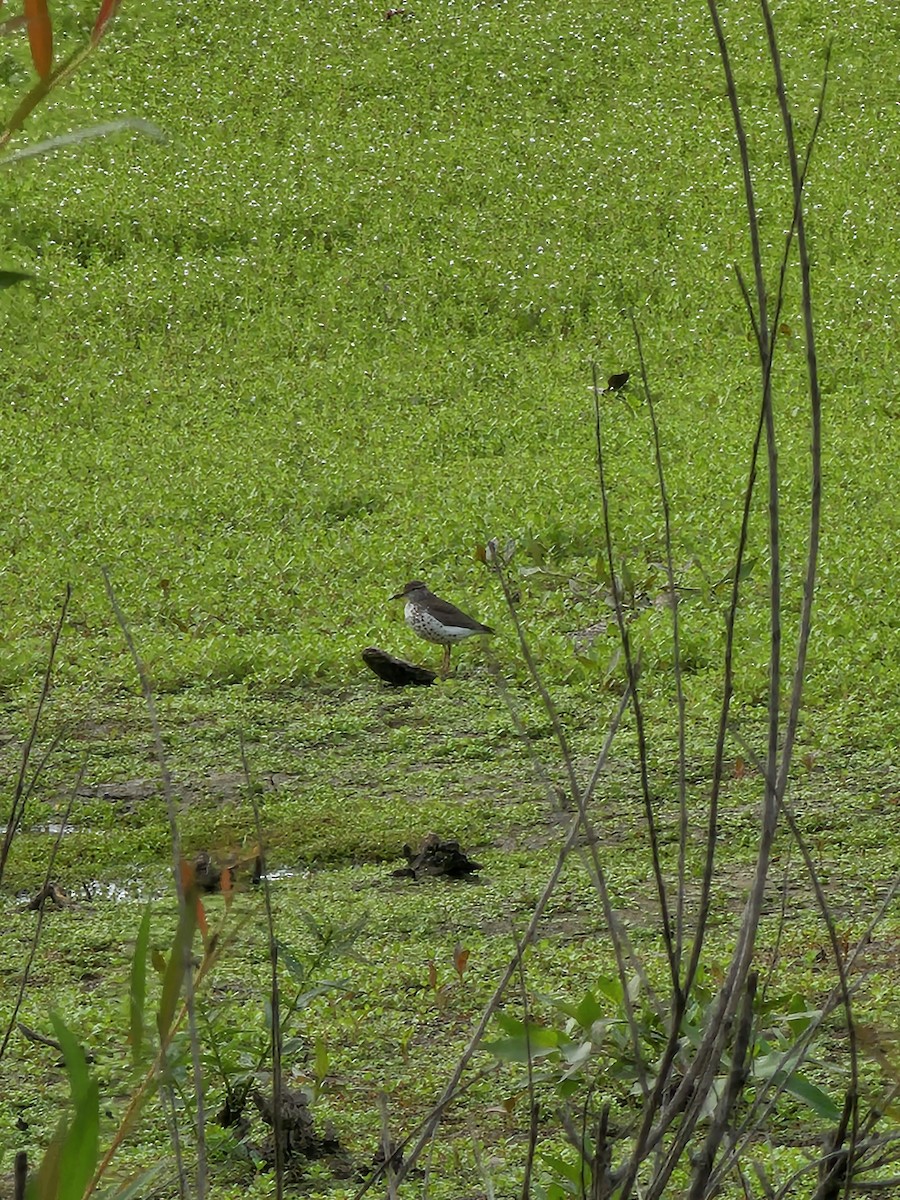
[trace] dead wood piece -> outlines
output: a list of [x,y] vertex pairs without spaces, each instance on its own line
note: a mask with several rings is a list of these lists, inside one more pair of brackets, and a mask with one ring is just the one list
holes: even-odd
[[437,677],[435,672],[389,654],[379,648],[369,647],[362,651],[362,659],[371,670],[389,685],[394,687],[411,686],[426,686],[432,684]]
[[216,865],[208,852],[203,851],[197,854],[194,864],[194,879],[197,886],[201,891],[208,893],[214,893],[219,891],[221,887],[222,868]]
[[15,1157],[14,1164],[14,1200],[25,1200],[28,1177],[28,1168],[27,1153],[24,1151],[18,1151]]
[[[42,1034],[21,1022],[17,1021],[17,1027],[24,1037],[30,1041],[36,1044],[45,1046],[63,1055],[64,1051],[61,1043],[57,1040]],[[95,1059],[94,1055],[82,1049],[86,1063],[93,1063]]]
[[[280,1095],[279,1122],[284,1162],[289,1166],[299,1160],[328,1160],[328,1164],[336,1175],[347,1175],[349,1168],[349,1159],[330,1123],[326,1123],[321,1134],[316,1131],[306,1095],[301,1091],[282,1087]],[[262,1119],[273,1131],[257,1149],[266,1163],[274,1166],[276,1159],[275,1132],[275,1116],[272,1097],[254,1089],[251,1096]]]
[[441,839],[438,834],[432,833],[426,836],[419,851],[415,853],[408,844],[403,846],[403,854],[409,865],[392,873],[395,877],[420,879],[429,876],[444,876],[450,878],[465,878],[480,870],[481,865],[468,857],[460,847],[458,841]]
[[61,909],[69,905],[69,897],[61,887],[54,881],[48,881],[23,907],[20,911],[39,910],[48,901],[56,908]]
[[262,877],[262,858],[256,854],[246,857],[239,857],[233,854],[226,855],[224,861],[216,862],[208,851],[201,851],[196,855],[193,866],[194,882],[200,891],[210,894],[234,890],[236,877],[249,873],[251,884],[258,884]]

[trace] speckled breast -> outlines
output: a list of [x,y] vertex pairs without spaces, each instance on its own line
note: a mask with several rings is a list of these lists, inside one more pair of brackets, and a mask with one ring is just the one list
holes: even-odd
[[405,618],[410,627],[421,637],[431,642],[445,645],[463,640],[475,631],[468,628],[456,626],[446,626],[439,621],[425,609],[412,603],[406,603],[404,612]]

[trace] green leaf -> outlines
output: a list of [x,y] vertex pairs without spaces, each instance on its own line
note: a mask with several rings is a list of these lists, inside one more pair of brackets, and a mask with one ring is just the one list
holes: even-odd
[[603,1016],[604,1010],[600,1003],[591,991],[587,991],[576,1009],[575,1017],[582,1028],[589,1030],[592,1025]]
[[563,1100],[570,1098],[582,1089],[583,1083],[573,1078],[563,1077],[556,1086],[556,1091]]
[[64,1115],[58,1123],[57,1128],[46,1150],[36,1173],[30,1174],[26,1188],[26,1200],[57,1200],[59,1188],[60,1155],[67,1133],[67,1120]]
[[[282,1024],[283,1029],[289,1017],[308,1006],[315,1000],[331,992],[346,990],[350,981],[345,980],[324,980],[317,985],[298,995],[285,1012]],[[266,1019],[268,1028],[271,1028],[271,1012],[267,1011]]]
[[99,1156],[99,1086],[96,1080],[90,1080],[86,1090],[75,1105],[74,1117],[60,1155],[60,1180],[58,1200],[80,1200],[93,1176]]
[[499,1013],[496,1018],[497,1022],[509,1036],[484,1045],[484,1049],[505,1061],[527,1062],[531,1058],[543,1057],[558,1052],[561,1046],[567,1044],[571,1041],[562,1031],[554,1030],[531,1022],[527,1023],[503,1013]]
[[328,1072],[330,1063],[327,1045],[323,1037],[316,1037],[314,1065],[315,1074],[317,1079],[324,1079]]
[[62,1048],[74,1112],[70,1125],[63,1119],[39,1169],[33,1193],[37,1200],[80,1200],[95,1170],[99,1151],[99,1088],[97,1082],[90,1078],[84,1053],[75,1036],[58,1014],[53,1011],[50,1016],[55,1035]]
[[562,1057],[567,1066],[562,1078],[567,1079],[579,1074],[594,1052],[594,1047],[590,1041],[585,1041],[579,1044],[573,1044],[562,1048]]
[[[307,981],[309,973],[305,965],[295,956],[291,950],[280,941],[277,941],[278,960],[297,983],[304,985]],[[306,915],[301,913],[301,917]]]
[[171,1158],[161,1160],[109,1191],[102,1193],[101,1200],[142,1200],[156,1189],[149,1186],[154,1184],[164,1171],[171,1166]]
[[545,994],[537,991],[535,995],[538,1000],[551,1006],[557,1011],[576,1021],[578,1020],[578,1004]]
[[145,908],[137,936],[131,970],[129,994],[129,1039],[133,1062],[136,1066],[140,1062],[144,1030],[144,1022],[146,995],[146,973],[150,926],[151,907],[149,901]]
[[183,984],[196,924],[196,907],[191,898],[187,897],[180,916],[165,972],[157,1017],[157,1024],[161,1040],[165,1040],[170,1030]]
[[28,272],[24,272],[10,269],[2,269],[0,272],[0,289],[8,288],[25,281],[33,279],[34,275]]
[[51,1012],[50,1017],[56,1037],[62,1049],[73,1102],[76,1108],[87,1091],[90,1083],[86,1059],[83,1051],[76,1038],[57,1013]]
[[574,1163],[570,1162],[558,1155],[541,1153],[541,1160],[549,1169],[559,1176],[580,1188],[584,1185],[589,1195],[591,1182],[591,1173],[589,1165],[580,1159]]
[[758,558],[745,558],[742,562],[738,574],[738,582],[743,581],[751,576],[758,562]]
[[623,989],[621,983],[617,977],[605,976],[599,976],[597,983],[597,991],[615,1004],[617,1008],[623,1007],[624,995]]
[[829,1121],[836,1122],[840,1120],[842,1113],[841,1108],[822,1090],[801,1075],[794,1073],[789,1077],[785,1086],[785,1090],[808,1106],[816,1115]]

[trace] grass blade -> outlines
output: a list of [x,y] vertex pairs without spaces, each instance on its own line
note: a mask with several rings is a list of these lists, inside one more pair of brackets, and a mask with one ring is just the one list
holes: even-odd
[[57,1013],[51,1013],[50,1017],[57,1040],[62,1048],[73,1101],[77,1106],[90,1085],[86,1059],[83,1051],[74,1035]]
[[165,972],[157,1018],[157,1026],[161,1040],[166,1039],[171,1028],[186,972],[196,923],[196,910],[187,897],[181,913]]
[[[1,169],[19,161],[51,153],[56,150],[71,147],[90,140],[129,131],[141,134],[159,142],[168,141],[166,133],[152,122],[137,117],[127,117],[112,121],[104,122],[78,130],[48,138],[36,143],[31,144],[4,157],[0,165]],[[3,274],[21,274],[16,272],[4,272]]]
[[146,993],[146,972],[150,927],[151,906],[148,900],[140,925],[135,947],[131,971],[129,993],[129,1043],[132,1049],[132,1060],[136,1066],[140,1060],[143,1040]]
[[60,1155],[59,1169],[60,1173],[58,1200],[80,1200],[93,1175],[99,1156],[99,1086],[96,1080],[89,1080],[85,1091],[76,1104],[74,1117]]
[[60,1183],[60,1161],[62,1148],[66,1138],[68,1125],[66,1118],[62,1117],[44,1155],[36,1175],[28,1182],[26,1190],[26,1200],[57,1200]]

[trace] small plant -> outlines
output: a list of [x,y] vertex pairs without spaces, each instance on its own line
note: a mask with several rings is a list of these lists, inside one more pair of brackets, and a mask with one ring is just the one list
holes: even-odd
[[[307,913],[303,920],[314,933],[316,944],[311,952],[300,954],[278,942],[278,960],[288,980],[296,989],[290,1001],[280,1003],[280,1040],[282,1067],[286,1074],[296,1074],[298,1061],[308,1059],[309,1086],[304,1089],[310,1102],[317,1100],[325,1090],[331,1064],[326,1041],[319,1035],[312,1040],[313,1050],[309,1056],[311,1039],[298,1025],[298,1016],[320,997],[341,992],[348,986],[346,980],[322,978],[322,972],[340,958],[348,955],[363,925],[363,920],[340,930],[321,924]],[[206,1004],[203,1013],[206,1032],[204,1060],[209,1068],[219,1077],[225,1098],[215,1120],[224,1127],[238,1130],[243,1127],[248,1100],[257,1089],[270,1086],[271,1072],[268,1067],[273,1039],[273,1007],[270,1000],[258,1009],[258,1019],[249,1029],[244,1021],[224,1020],[230,1013],[228,1007],[212,1008]]]
[[[532,1078],[550,1081],[563,1101],[572,1098],[585,1081],[599,1097],[634,1108],[655,1084],[669,1034],[658,1006],[651,1002],[636,975],[627,986],[628,1004],[619,978],[604,975],[577,1003],[556,999],[548,1001],[565,1020],[556,1027],[499,1013],[496,1022],[505,1036],[484,1046],[501,1060],[544,1063],[544,1070]],[[811,1009],[803,997],[794,994],[756,1000],[753,1007],[753,1028],[748,1054],[750,1081],[779,1085],[823,1119],[839,1120],[840,1108],[829,1096],[794,1068],[800,1058],[810,1061],[809,1031],[823,1013]],[[679,1042],[669,1086],[675,1088],[689,1064],[689,1054],[700,1042],[714,1015],[716,990],[702,977],[694,986],[681,1021]],[[720,1071],[710,1092],[705,1118],[710,1116],[723,1091],[734,1062],[728,1052],[721,1057]]]
[[[90,1076],[85,1056],[74,1034],[57,1014],[52,1016],[53,1029],[64,1056],[71,1094],[71,1112],[63,1113],[54,1137],[27,1187],[28,1200],[75,1200],[93,1195],[107,1176],[109,1168],[147,1101],[158,1090],[164,1099],[176,1087],[182,1059],[177,1040],[189,1012],[184,996],[187,985],[196,992],[204,986],[219,958],[224,940],[224,923],[211,933],[204,905],[193,877],[193,867],[183,863],[183,901],[180,918],[167,955],[150,949],[151,915],[149,904],[144,910],[136,940],[130,979],[128,1025],[120,1040],[129,1046],[134,1069],[142,1074],[118,1119],[118,1126],[103,1156],[99,1149],[100,1097],[98,1081]],[[149,1003],[147,962],[152,959],[161,980],[156,1004]],[[199,932],[203,949],[198,965],[193,964],[193,946]]]

